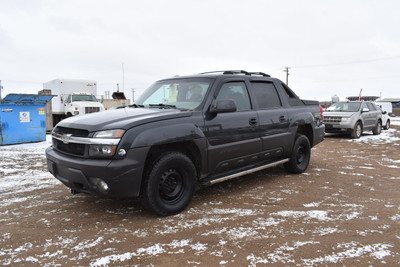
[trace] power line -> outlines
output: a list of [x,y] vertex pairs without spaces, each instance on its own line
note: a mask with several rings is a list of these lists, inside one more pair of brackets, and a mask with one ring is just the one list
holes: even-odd
[[19,83],[33,83],[31,84],[36,83],[41,83],[42,85],[43,81],[35,81],[19,80],[10,80],[2,79],[3,82]]
[[358,64],[374,62],[381,61],[391,60],[396,59],[400,59],[400,56],[391,56],[393,57],[388,57],[371,59],[354,61],[345,62],[335,63],[320,64],[310,65],[301,65],[293,66],[291,67],[298,68],[306,68],[321,67],[338,66],[345,65]]

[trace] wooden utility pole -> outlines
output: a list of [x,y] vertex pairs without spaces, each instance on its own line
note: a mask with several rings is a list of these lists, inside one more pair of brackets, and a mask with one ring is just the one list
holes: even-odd
[[285,67],[285,70],[282,71],[286,72],[286,85],[288,85],[288,81],[289,71],[290,67]]

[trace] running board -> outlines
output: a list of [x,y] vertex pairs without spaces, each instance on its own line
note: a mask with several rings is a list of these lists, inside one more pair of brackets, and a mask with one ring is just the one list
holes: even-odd
[[211,186],[213,184],[214,184],[228,180],[241,176],[259,171],[269,168],[274,167],[281,164],[285,163],[289,161],[289,159],[285,159],[265,165],[254,168],[244,171],[239,172],[231,175],[226,176],[210,181]]

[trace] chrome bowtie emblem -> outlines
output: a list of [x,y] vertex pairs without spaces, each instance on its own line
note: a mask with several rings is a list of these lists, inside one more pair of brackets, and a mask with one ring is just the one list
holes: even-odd
[[69,143],[71,139],[72,134],[65,134],[61,136],[61,139],[64,144],[69,144]]

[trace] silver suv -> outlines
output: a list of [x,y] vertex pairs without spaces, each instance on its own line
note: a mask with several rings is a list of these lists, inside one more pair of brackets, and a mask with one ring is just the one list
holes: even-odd
[[373,102],[363,101],[348,101],[346,102],[339,102],[332,105],[327,109],[324,118],[325,132],[330,133],[336,133],[349,134],[354,139],[358,139],[364,131],[373,131],[373,134],[378,135],[381,133],[382,121],[382,114],[380,110]]

